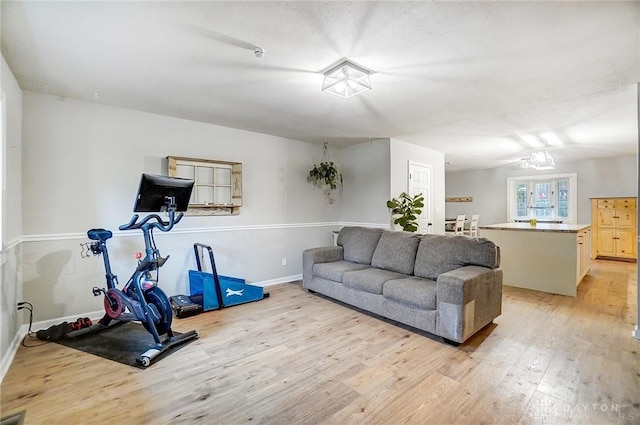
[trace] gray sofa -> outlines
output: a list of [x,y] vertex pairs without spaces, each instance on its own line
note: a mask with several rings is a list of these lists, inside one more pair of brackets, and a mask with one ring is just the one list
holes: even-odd
[[344,227],[339,233],[336,246],[308,249],[303,252],[303,287],[310,290],[387,318],[442,337],[448,342],[454,344],[462,343],[501,314],[502,298],[502,271],[499,267],[499,250],[494,243],[486,239],[465,236],[421,235],[406,232],[362,227]]

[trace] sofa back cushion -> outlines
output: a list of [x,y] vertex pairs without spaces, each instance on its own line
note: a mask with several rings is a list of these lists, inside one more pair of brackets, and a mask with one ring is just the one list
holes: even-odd
[[465,236],[423,235],[417,252],[414,271],[415,276],[436,280],[439,275],[461,267],[472,265],[493,268],[499,267],[498,249],[494,243],[484,238],[472,238]]
[[374,253],[371,264],[374,267],[405,274],[410,275],[413,273],[416,255],[420,239],[418,236],[412,233],[401,231],[390,231],[383,231]]
[[368,228],[362,227],[345,227],[341,229],[337,239],[337,245],[344,247],[344,260],[357,263],[371,265],[372,257],[382,233],[383,229]]

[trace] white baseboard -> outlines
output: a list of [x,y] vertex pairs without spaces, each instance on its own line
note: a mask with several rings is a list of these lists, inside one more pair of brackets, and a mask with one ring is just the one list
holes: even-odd
[[[0,383],[2,382],[21,344],[23,339],[27,334],[29,330],[29,324],[23,324],[18,330],[0,364]],[[69,316],[33,323],[31,327],[31,331],[34,332],[41,329],[46,329],[54,325],[59,324],[65,321],[71,323],[82,317],[88,317],[94,320],[98,320],[103,317],[105,311],[101,310],[102,311],[96,311]]]
[[7,351],[0,364],[0,383],[2,382],[5,376],[8,371],[20,345],[21,345],[22,340],[27,333],[28,329],[28,325],[26,324],[21,326],[16,334],[13,339]]
[[302,273],[297,275],[287,276],[269,280],[249,283],[250,285],[257,286],[265,287],[285,283],[289,283],[297,281],[302,280]]
[[66,321],[70,323],[74,322],[79,318],[89,317],[93,320],[98,320],[103,317],[105,313],[104,310],[97,310],[99,311],[88,312],[75,315],[58,318],[39,322],[33,323],[32,327],[32,331],[36,331],[42,329],[46,329],[51,326],[59,324]]

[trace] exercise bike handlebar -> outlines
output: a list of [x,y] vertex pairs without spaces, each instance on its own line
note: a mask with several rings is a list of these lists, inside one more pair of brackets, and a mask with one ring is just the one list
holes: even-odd
[[155,220],[155,222],[150,223],[150,227],[159,229],[160,231],[167,232],[171,230],[175,224],[179,223],[183,217],[184,214],[181,212],[175,215],[175,211],[170,209],[169,211],[169,221],[164,221],[158,214],[151,214],[145,217],[140,221],[138,223],[139,216],[138,214],[134,214],[129,222],[120,226],[119,225],[119,230],[127,230],[140,229],[151,220]]

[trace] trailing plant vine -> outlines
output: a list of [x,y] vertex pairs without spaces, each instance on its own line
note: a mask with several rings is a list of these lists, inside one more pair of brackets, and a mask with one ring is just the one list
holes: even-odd
[[334,202],[334,200],[331,195],[331,191],[336,190],[338,186],[342,186],[342,176],[338,171],[336,165],[329,159],[327,142],[325,142],[323,149],[323,161],[318,164],[314,164],[313,168],[308,173],[307,180],[315,186],[323,190],[326,198],[330,204]]

